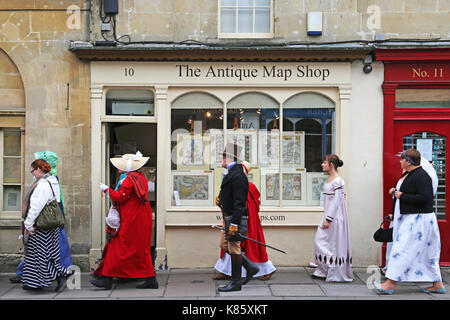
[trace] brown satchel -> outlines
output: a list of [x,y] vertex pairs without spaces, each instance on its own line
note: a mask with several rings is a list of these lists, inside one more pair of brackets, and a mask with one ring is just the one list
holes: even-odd
[[37,229],[45,230],[49,230],[54,228],[63,227],[65,222],[64,216],[58,203],[55,196],[53,189],[50,182],[46,180],[49,184],[53,195],[55,199],[49,203],[45,205],[35,222]]

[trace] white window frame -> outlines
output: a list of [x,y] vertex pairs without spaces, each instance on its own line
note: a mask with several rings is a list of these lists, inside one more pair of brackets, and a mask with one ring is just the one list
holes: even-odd
[[[274,21],[273,16],[274,8],[274,0],[270,0],[270,32],[268,33],[258,33],[254,32],[250,33],[241,33],[237,32],[238,26],[238,8],[249,8],[253,9],[253,31],[255,28],[255,8],[269,8],[268,6],[255,6],[255,0],[253,0],[253,6],[221,6],[221,0],[218,0],[218,38],[273,38],[274,34],[273,30],[274,28]],[[235,30],[236,32],[230,33],[225,33],[221,32],[221,12],[222,8],[235,8],[235,18],[236,16]]]
[[[0,220],[9,219],[16,219],[21,217],[21,211],[3,211],[3,205],[4,197],[3,199],[4,186],[20,186],[21,193],[20,191],[21,198],[19,199],[21,206],[23,201],[24,179],[24,136],[23,132],[21,128],[9,127],[1,127],[0,130]],[[19,183],[4,183],[3,174],[4,167],[3,160],[5,158],[4,153],[4,131],[16,131],[20,132],[21,136],[21,156],[7,156],[10,158],[20,158],[21,177]]]

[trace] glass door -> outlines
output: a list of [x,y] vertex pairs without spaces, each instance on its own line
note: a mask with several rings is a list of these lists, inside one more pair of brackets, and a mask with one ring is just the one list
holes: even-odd
[[[449,187],[449,170],[447,164],[447,160],[449,156],[449,149],[447,145],[450,134],[450,123],[447,121],[417,120],[413,121],[396,121],[394,125],[395,127],[395,140],[394,144],[396,152],[401,152],[407,149],[412,148],[419,150],[423,159],[428,159],[436,171],[438,178],[438,186],[437,191],[434,197],[434,211],[437,216],[441,240],[441,263],[446,265],[450,263],[450,244],[449,207],[450,201],[448,193]],[[394,172],[398,173],[398,178],[401,174],[398,158],[393,160]]]

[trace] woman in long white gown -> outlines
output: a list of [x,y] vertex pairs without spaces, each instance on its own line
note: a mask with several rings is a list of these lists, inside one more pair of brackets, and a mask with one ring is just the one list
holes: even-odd
[[433,286],[422,289],[423,292],[432,293],[447,293],[442,281],[439,265],[440,251],[440,236],[436,216],[433,210],[433,187],[431,178],[420,165],[421,158],[419,150],[409,149],[402,153],[400,162],[402,169],[407,172],[390,191],[396,197],[393,226],[393,240],[388,261],[386,276],[387,280],[383,284],[373,283],[379,293],[386,294],[392,294],[397,282],[432,282]]
[[326,156],[322,164],[323,171],[327,172],[331,175],[324,186],[324,215],[322,221],[317,230],[314,246],[315,260],[317,267],[313,274],[314,277],[323,278],[328,282],[349,282],[353,280],[351,245],[348,214],[345,201],[344,184],[344,180],[338,175],[337,168],[342,166],[343,162],[335,154]]

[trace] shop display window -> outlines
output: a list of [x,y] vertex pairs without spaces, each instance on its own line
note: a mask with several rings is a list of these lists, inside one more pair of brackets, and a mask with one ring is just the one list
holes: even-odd
[[321,192],[327,177],[322,171],[321,166],[323,155],[334,152],[335,134],[335,112],[334,103],[327,98],[316,93],[301,93],[293,96],[283,103],[277,101],[269,95],[257,92],[245,92],[225,102],[207,93],[188,93],[176,99],[171,105],[171,139],[172,143],[171,182],[171,206],[176,207],[210,207],[215,205],[215,198],[218,194],[225,169],[221,167],[222,155],[226,142],[232,142],[241,146],[240,161],[247,161],[249,165],[249,181],[255,184],[261,193],[261,207],[287,207],[318,206],[322,204]]
[[154,116],[154,93],[150,90],[140,90],[118,89],[109,90],[106,95],[106,108],[105,113],[106,115],[121,116]]

